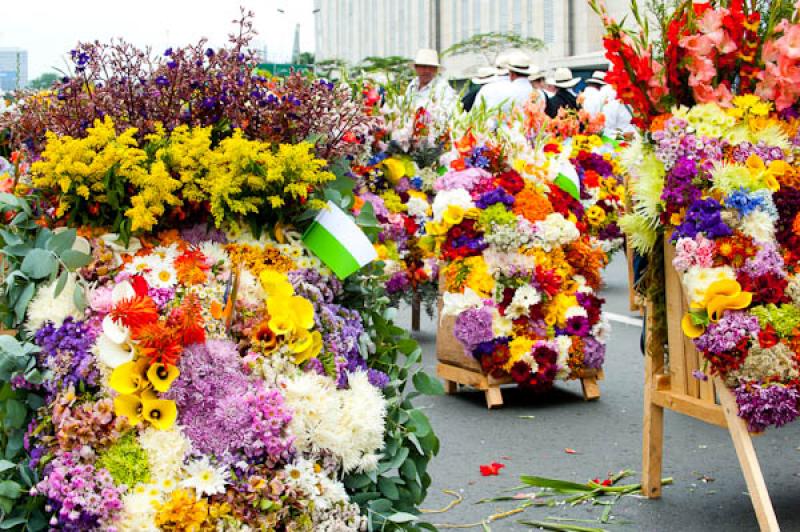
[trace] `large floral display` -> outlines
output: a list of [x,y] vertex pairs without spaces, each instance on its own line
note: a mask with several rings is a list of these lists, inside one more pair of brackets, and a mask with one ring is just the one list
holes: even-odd
[[454,316],[454,334],[466,354],[478,360],[484,372],[498,378],[509,376],[522,387],[539,391],[549,389],[556,379],[577,378],[583,370],[602,368],[609,328],[601,312],[602,299],[598,295],[607,255],[599,241],[589,234],[581,192],[587,194],[585,174],[582,181],[573,168],[574,180],[560,181],[560,165],[568,165],[572,150],[558,141],[531,143],[530,135],[524,133],[520,122],[513,129],[502,127],[488,134],[470,126],[455,137],[452,150],[444,156],[449,168],[434,184],[433,220],[427,225],[429,243],[434,246],[441,263],[442,316]]
[[[44,94],[29,95],[2,118],[16,151],[13,161],[34,160],[28,169],[18,163],[0,166],[3,253],[7,260],[0,317],[17,335],[0,336],[4,449],[2,507],[5,527],[64,530],[346,530],[415,528],[417,508],[430,482],[425,467],[439,445],[423,413],[413,408],[404,387],[412,377],[419,391],[437,392],[438,384],[417,369],[420,354],[415,342],[384,317],[383,278],[371,270],[342,281],[305,247],[300,232],[329,201],[346,210],[356,207],[352,181],[328,162],[360,156],[378,119],[365,114],[346,88],[296,75],[278,81],[252,75],[253,57],[244,51],[252,23],[246,15],[230,48],[212,49],[203,45],[171,50],[145,63],[140,52],[125,43],[80,45],[71,53],[75,73]],[[355,220],[375,226],[367,209]]]
[[644,287],[653,301],[663,303],[663,253],[662,238],[675,245],[673,265],[680,276],[690,309],[681,325],[706,362],[695,378],[719,375],[735,394],[740,416],[746,420],[752,432],[787,423],[798,417],[798,354],[800,350],[800,301],[797,275],[800,186],[797,181],[798,125],[798,86],[796,76],[800,61],[792,46],[800,31],[794,7],[784,2],[771,2],[752,9],[747,2],[684,3],[664,20],[663,56],[658,58],[644,31],[635,40],[607,15],[601,5],[596,5],[607,25],[606,47],[614,69],[607,79],[615,84],[621,97],[632,106],[646,133],[625,155],[634,180],[631,191],[635,211],[622,220],[636,250],[650,259]]

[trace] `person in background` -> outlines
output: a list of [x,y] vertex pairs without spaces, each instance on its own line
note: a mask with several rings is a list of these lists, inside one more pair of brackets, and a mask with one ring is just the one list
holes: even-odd
[[603,108],[611,95],[608,90],[609,86],[605,81],[605,72],[599,71],[595,71],[589,79],[585,79],[586,87],[578,97],[578,102],[582,109],[586,111],[593,118],[602,112]]
[[556,90],[555,94],[548,99],[546,109],[546,114],[552,118],[557,116],[558,112],[561,108],[576,109],[578,108],[576,96],[571,89],[581,82],[580,78],[574,77],[570,69],[565,67],[559,67],[554,72],[551,78],[547,78],[547,84],[554,86]]
[[531,72],[528,77],[531,85],[535,92],[538,92],[539,96],[546,102],[550,98],[547,92],[546,73],[533,64],[530,69]]
[[628,140],[632,139],[636,132],[636,128],[632,123],[632,114],[629,107],[617,98],[617,94],[613,87],[608,84],[605,88],[609,95],[605,104],[602,109],[602,113],[605,115],[605,122],[604,135],[614,138],[622,137]]
[[495,78],[499,73],[496,68],[489,66],[483,66],[478,69],[477,76],[471,79],[472,85],[470,89],[463,97],[461,101],[465,112],[469,112],[473,106],[478,93],[483,86],[495,80]]
[[515,107],[521,107],[527,102],[533,90],[527,78],[530,73],[530,59],[524,52],[516,51],[507,56],[505,66],[509,73],[508,81],[500,81],[486,85],[479,91],[475,104],[489,108],[501,107],[503,112],[509,112]]
[[417,53],[413,65],[417,77],[409,85],[406,91],[406,100],[411,102],[412,107],[416,109],[422,107],[429,109],[435,107],[447,113],[451,112],[457,100],[457,94],[443,77],[439,75],[440,66],[438,54],[434,49],[420,49]]

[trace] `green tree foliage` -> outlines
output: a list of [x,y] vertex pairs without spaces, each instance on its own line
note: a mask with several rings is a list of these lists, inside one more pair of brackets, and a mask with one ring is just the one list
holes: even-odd
[[384,73],[390,82],[401,85],[405,85],[415,76],[411,66],[411,60],[401,56],[395,56],[381,57],[371,56],[366,58],[353,69],[354,78],[361,74],[367,74]]
[[303,52],[298,55],[297,63],[305,65],[311,65],[315,64],[315,55],[310,52]]
[[516,48],[531,51],[537,51],[542,49],[546,46],[542,40],[532,37],[525,37],[512,32],[490,32],[476,34],[462,41],[455,43],[443,52],[442,56],[450,56],[470,54],[477,54],[483,56],[487,63],[493,65],[498,54],[507,49]]
[[30,81],[28,85],[31,89],[37,90],[41,90],[50,88],[59,78],[59,74],[52,72],[47,72],[36,78]]

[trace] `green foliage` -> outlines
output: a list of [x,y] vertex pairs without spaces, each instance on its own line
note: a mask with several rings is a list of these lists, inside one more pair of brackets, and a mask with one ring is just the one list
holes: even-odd
[[315,64],[315,55],[310,52],[303,52],[298,55],[296,63],[306,65],[311,65]]
[[315,64],[315,71],[318,76],[330,79],[340,79],[347,71],[347,62],[341,59],[328,59],[324,60],[318,61]]
[[366,510],[372,529],[389,530],[413,530],[430,529],[430,525],[418,521],[419,506],[425,498],[432,479],[427,471],[430,460],[439,452],[439,442],[425,413],[413,404],[413,400],[422,394],[438,395],[444,393],[440,382],[424,373],[421,366],[422,352],[417,342],[403,329],[393,324],[380,268],[375,264],[359,275],[351,277],[346,284],[346,305],[359,311],[365,322],[365,329],[371,332],[369,340],[362,343],[362,350],[367,352],[369,366],[387,373],[391,382],[384,391],[388,404],[384,454],[376,472],[352,474],[345,479],[345,483],[352,495],[352,499]]
[[123,484],[130,487],[140,483],[147,483],[150,479],[150,469],[146,453],[137,440],[135,431],[130,431],[100,454],[95,467],[108,469],[116,485]]
[[32,80],[28,83],[28,87],[32,89],[37,90],[49,89],[59,78],[59,74],[52,72],[47,72]]
[[497,56],[501,51],[512,48],[517,48],[532,51],[537,51],[542,49],[546,46],[542,40],[532,37],[525,37],[512,32],[488,32],[476,34],[464,40],[457,42],[442,52],[442,56],[449,56],[471,54],[478,54],[483,56],[489,65],[493,65]]
[[45,376],[36,368],[36,355],[40,349],[32,343],[22,342],[11,336],[3,335],[0,339],[0,382],[4,382],[0,388],[0,468],[0,529],[10,529],[36,531],[45,529],[48,521],[43,509],[44,501],[43,497],[32,497],[28,495],[30,489],[39,482],[38,472],[28,467],[23,442],[26,429],[36,410],[44,405],[44,398],[35,392],[23,389],[14,389],[9,381],[16,377],[23,377],[30,382],[37,384],[42,382]]
[[405,86],[414,78],[414,73],[411,67],[411,59],[400,56],[393,56],[383,57],[371,56],[366,58],[353,68],[352,75],[355,77],[366,74],[386,74],[388,85]]
[[[0,326],[10,329],[18,327],[23,321],[27,308],[39,285],[56,281],[57,295],[66,283],[68,272],[74,272],[86,265],[92,260],[90,255],[71,249],[77,238],[76,230],[70,229],[57,233],[36,224],[34,210],[30,197],[17,197],[10,194],[0,194],[0,217],[11,218],[11,222],[0,227],[0,252],[5,260],[5,274],[0,292]],[[79,280],[79,287],[75,293],[75,305],[81,309],[85,300],[83,282]]]

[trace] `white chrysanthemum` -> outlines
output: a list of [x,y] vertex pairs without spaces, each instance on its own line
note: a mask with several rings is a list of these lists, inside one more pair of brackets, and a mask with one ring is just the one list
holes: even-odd
[[569,352],[572,345],[573,341],[571,336],[557,336],[556,340],[558,347],[558,352],[557,363],[559,367],[559,370],[556,377],[558,379],[562,379],[566,378],[570,371],[568,363],[570,352]]
[[513,321],[506,316],[501,315],[496,307],[491,307],[492,319],[492,329],[495,337],[511,336],[513,328]]
[[200,251],[204,254],[207,259],[209,264],[213,266],[222,263],[224,264],[228,262],[228,255],[222,244],[210,241],[205,241],[199,245]]
[[568,244],[580,237],[580,233],[575,224],[567,219],[560,213],[551,213],[543,220],[535,222],[536,231],[535,235],[542,243],[541,247],[547,251],[559,246]]
[[191,450],[191,445],[189,441],[183,434],[179,427],[174,426],[167,430],[160,430],[150,427],[141,432],[139,436],[139,443],[147,454],[152,480],[157,483],[167,479],[173,479],[179,476],[183,466],[184,459]]
[[456,316],[468,309],[483,307],[483,299],[469,287],[463,293],[445,292],[442,297],[443,303],[441,316]]
[[574,275],[572,279],[577,285],[576,293],[584,293],[589,294],[593,293],[593,289],[587,283],[586,278],[582,275]]
[[452,205],[461,207],[465,211],[475,207],[475,205],[470,194],[465,189],[459,188],[458,189],[444,190],[437,193],[432,206],[434,221],[441,221],[444,213],[448,207]]
[[565,321],[573,317],[588,317],[588,313],[583,307],[579,305],[569,307],[565,312],[564,317]]
[[348,502],[348,497],[344,485],[340,482],[331,479],[326,476],[322,476],[319,480],[319,496],[312,498],[315,508],[322,510],[327,510],[338,504]]
[[525,285],[520,287],[516,290],[512,299],[506,310],[505,315],[512,320],[528,314],[529,308],[541,302],[541,295],[532,285]]
[[696,303],[701,303],[704,299],[708,288],[712,283],[722,280],[736,280],[736,276],[734,270],[728,266],[706,268],[698,266],[691,266],[683,276],[683,283],[686,288],[690,306]]
[[119,532],[158,532],[159,528],[155,524],[155,518],[157,513],[156,506],[160,499],[158,489],[155,495],[144,487],[140,490],[138,485],[137,489],[123,496],[122,502],[123,506],[118,520],[114,524],[116,528]]
[[55,326],[60,327],[66,318],[71,317],[81,320],[83,313],[74,305],[74,294],[78,287],[74,275],[70,274],[64,287],[58,297],[54,297],[55,290],[57,281],[41,286],[34,297],[30,302],[27,311],[26,329],[32,333],[36,331],[47,321],[53,322]]
[[407,203],[408,215],[420,219],[427,217],[431,209],[430,205],[426,199],[418,196],[411,195],[409,198]]
[[773,218],[765,211],[758,209],[742,218],[740,226],[741,232],[757,241],[764,242],[775,242],[775,226]]
[[291,486],[296,487],[307,493],[312,494],[317,491],[316,484],[316,476],[313,462],[302,458],[297,458],[294,463],[288,464],[284,467],[284,472],[286,476],[285,482]]
[[181,486],[189,488],[193,488],[197,493],[209,496],[226,492],[225,488],[230,482],[230,472],[225,468],[211,465],[207,456],[201,458],[193,461],[186,465],[184,469],[187,476],[181,482]]
[[145,278],[152,287],[159,288],[171,288],[177,285],[178,282],[176,270],[170,265],[162,261],[153,269],[149,273],[145,274]]
[[[296,436],[295,447],[301,451],[327,450],[339,459],[345,472],[363,467],[362,458],[372,455],[382,447],[386,406],[385,400],[379,390],[369,383],[366,373],[359,372],[349,375],[350,389],[337,390],[329,378],[309,373],[299,375],[287,380],[284,385],[286,402],[293,412],[290,430]],[[374,463],[373,458],[369,457],[369,462]]]
[[164,261],[170,264],[178,257],[181,253],[176,243],[173,243],[167,246],[158,246],[151,251],[151,254],[162,259]]
[[592,328],[591,334],[600,344],[606,344],[610,336],[611,330],[611,326],[610,322],[605,314],[601,314],[601,318]]
[[237,298],[249,303],[262,302],[266,299],[266,294],[259,280],[247,269],[240,270]]

